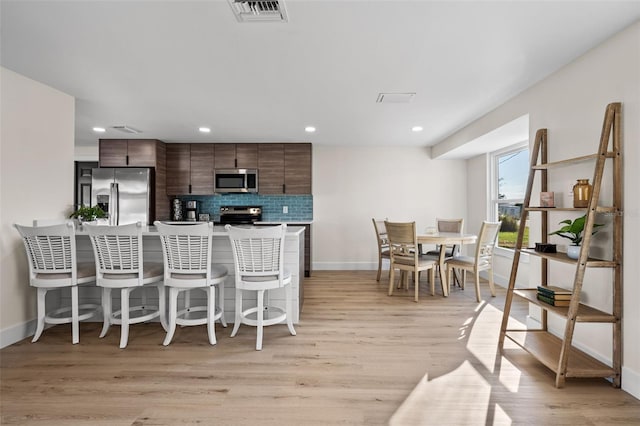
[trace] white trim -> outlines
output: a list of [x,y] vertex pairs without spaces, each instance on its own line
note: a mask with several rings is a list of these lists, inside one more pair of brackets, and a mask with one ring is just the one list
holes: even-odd
[[[375,262],[339,262],[313,262],[312,270],[373,270],[377,271],[378,265],[377,261]],[[382,268],[383,272],[389,269],[389,262],[383,262]]]
[[640,374],[626,367],[622,367],[621,377],[622,376],[621,382],[621,386],[622,390],[628,393],[634,397],[640,400]]
[[[22,323],[0,330],[0,349],[9,346],[22,340],[26,338],[34,335],[36,327],[36,319],[35,319]],[[45,330],[51,326],[47,324]]]

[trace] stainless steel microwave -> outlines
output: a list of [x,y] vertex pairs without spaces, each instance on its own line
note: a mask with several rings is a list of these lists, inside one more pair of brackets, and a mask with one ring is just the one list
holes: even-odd
[[214,174],[214,192],[219,193],[258,193],[258,171],[255,169],[215,169]]

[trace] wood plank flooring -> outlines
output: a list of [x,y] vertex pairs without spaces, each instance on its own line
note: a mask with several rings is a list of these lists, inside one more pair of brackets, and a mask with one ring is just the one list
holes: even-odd
[[[483,285],[483,302],[477,304],[471,284],[465,290],[453,289],[449,298],[443,298],[436,284],[436,296],[430,296],[424,276],[419,303],[413,303],[413,291],[398,290],[393,297],[386,296],[386,282],[376,283],[374,271],[317,271],[305,281],[305,302],[296,336],[290,336],[285,324],[266,328],[263,352],[255,351],[255,328],[242,326],[237,337],[229,338],[231,328],[216,327],[218,345],[208,346],[205,326],[178,329],[171,345],[163,348],[164,332],[158,323],[131,326],[129,345],[125,350],[118,349],[120,327],[114,326],[103,340],[98,338],[100,323],[82,323],[80,345],[70,344],[70,325],[59,326],[46,330],[38,343],[33,344],[27,339],[0,351],[1,396],[1,423],[25,425],[369,425],[389,424],[394,425],[619,425],[640,424],[640,401],[600,379],[569,379],[565,388],[556,390],[552,373],[520,349],[507,349],[504,356],[495,355],[505,292],[499,288],[497,298],[490,298],[487,286]],[[527,307],[522,303],[513,306],[517,319],[524,321]]]

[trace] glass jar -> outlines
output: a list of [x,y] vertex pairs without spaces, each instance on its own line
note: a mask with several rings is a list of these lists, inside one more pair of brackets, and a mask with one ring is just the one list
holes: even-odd
[[590,196],[591,198],[592,187],[589,183],[589,179],[578,179],[576,184],[573,187],[573,208],[583,208],[588,207]]

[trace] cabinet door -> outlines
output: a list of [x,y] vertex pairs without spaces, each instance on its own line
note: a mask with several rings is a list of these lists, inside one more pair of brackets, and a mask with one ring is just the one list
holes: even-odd
[[283,144],[258,144],[258,192],[261,194],[283,194],[284,180],[284,149]]
[[112,139],[99,139],[99,167],[126,167],[127,150],[128,140]]
[[190,157],[191,164],[190,168],[191,172],[191,194],[200,195],[210,195],[214,193],[214,144],[191,144],[191,152]]
[[156,140],[150,139],[140,139],[138,140],[128,140],[128,149],[127,153],[128,157],[128,167],[156,167]]
[[258,166],[258,151],[257,144],[249,143],[245,144],[236,144],[236,167],[239,168],[256,169]]
[[171,196],[189,194],[190,174],[190,144],[174,143],[166,144],[166,163],[167,167],[166,184],[166,191],[167,195]]
[[217,169],[232,169],[236,167],[235,164],[235,144],[214,144],[214,154],[215,158],[214,167]]
[[312,166],[311,155],[311,144],[303,143],[299,144],[284,144],[284,181],[285,187],[284,192],[287,194],[311,194],[311,170]]

